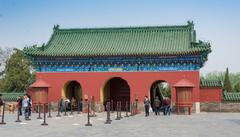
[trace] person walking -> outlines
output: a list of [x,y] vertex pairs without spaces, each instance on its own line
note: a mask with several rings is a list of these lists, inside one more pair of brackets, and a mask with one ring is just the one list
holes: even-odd
[[166,97],[165,100],[165,108],[164,106],[165,110],[164,108],[165,115],[170,115],[171,111],[171,99],[168,97]]
[[154,100],[154,105],[155,115],[160,115],[160,103],[161,103],[157,95]]
[[28,101],[28,115],[30,118],[32,110],[31,108],[32,106],[32,101],[31,96],[27,94],[26,97],[27,95]]
[[28,111],[29,107],[29,100],[27,96],[25,94],[23,101],[22,99],[22,104],[24,112],[25,119],[26,121],[29,117],[28,112],[29,114],[29,109]]
[[17,101],[17,106],[19,115],[22,116],[22,99],[23,101],[22,97],[18,96]]
[[150,102],[147,95],[146,97],[145,95],[144,103],[145,111],[145,115],[146,117],[149,116],[149,112]]
[[0,94],[0,116],[2,116],[3,108],[4,102],[2,96],[2,94]]
[[60,108],[59,108],[61,113],[63,113],[65,107],[65,103],[63,97],[62,97],[59,102]]
[[79,112],[83,112],[83,99],[81,98],[78,105],[79,105]]

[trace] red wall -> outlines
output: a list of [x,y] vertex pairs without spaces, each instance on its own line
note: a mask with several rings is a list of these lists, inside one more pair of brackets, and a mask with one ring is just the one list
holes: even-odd
[[192,82],[195,86],[193,89],[193,102],[200,102],[199,93],[199,71],[178,71],[174,72],[168,71],[170,72],[52,72],[46,73],[40,72],[36,74],[37,79],[40,78],[47,83],[51,85],[51,87],[48,91],[48,101],[56,101],[60,99],[61,95],[61,90],[65,84],[69,81],[75,80],[79,82],[82,88],[83,98],[87,93],[88,97],[95,96],[96,101],[100,101],[100,90],[105,84],[109,80],[114,77],[120,77],[128,82],[130,89],[130,93],[131,101],[134,101],[136,94],[140,100],[138,101],[143,101],[145,95],[150,96],[150,88],[155,81],[159,80],[163,80],[169,83],[171,87],[172,97],[172,101],[176,101],[176,91],[173,85],[182,79],[185,78]]
[[220,88],[201,88],[200,91],[200,102],[221,102],[222,98],[222,89]]

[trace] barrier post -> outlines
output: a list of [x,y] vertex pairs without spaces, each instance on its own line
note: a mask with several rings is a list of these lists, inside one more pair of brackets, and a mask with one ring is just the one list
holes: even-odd
[[61,117],[60,112],[60,102],[58,102],[58,112],[56,116],[57,117]]
[[128,112],[128,101],[126,101],[126,106],[125,107],[126,113],[125,117],[129,117]]
[[[23,122],[20,120],[19,115],[20,115],[20,109],[18,107],[17,120],[15,122]],[[19,107],[19,106],[18,106]]]
[[107,119],[105,123],[106,124],[111,124],[110,113],[110,102],[107,102]]
[[37,119],[42,119],[41,114],[42,108],[41,107],[41,103],[39,103],[38,107],[38,111],[39,115],[38,115]]
[[84,125],[87,126],[92,126],[92,124],[90,122],[90,117],[89,112],[90,114],[89,107],[90,107],[88,102],[88,113],[87,118],[88,116],[88,120],[87,124]]
[[48,118],[52,118],[51,113],[51,101],[48,105],[48,109],[49,113]]
[[43,110],[44,108],[44,120],[42,124],[40,125],[45,126],[49,125],[46,123],[46,104],[44,104],[43,108],[44,106]]
[[5,103],[3,103],[3,110],[2,115],[2,119],[0,123],[0,125],[5,125],[6,123],[4,121],[5,109]]

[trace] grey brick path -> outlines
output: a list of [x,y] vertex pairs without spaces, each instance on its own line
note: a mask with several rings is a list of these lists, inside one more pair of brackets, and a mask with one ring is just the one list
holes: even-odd
[[63,117],[63,116],[59,119],[55,118],[56,113],[54,113],[52,118],[46,120],[49,125],[44,127],[40,125],[42,121],[36,119],[37,115],[38,114],[34,114],[31,121],[22,120],[22,123],[15,123],[16,116],[11,114],[7,114],[6,119],[6,125],[0,125],[0,137],[77,137],[144,137],[176,137],[174,136],[183,137],[240,137],[240,113],[208,113],[194,114],[190,116],[185,115],[157,116],[152,114],[147,118],[142,114],[133,117],[125,118],[119,121],[113,120],[112,124],[108,125],[104,124],[106,117],[106,113],[97,114],[98,116],[91,119],[93,127],[85,127],[84,125],[87,121],[86,114],[82,114],[77,116],[76,114],[72,117]]

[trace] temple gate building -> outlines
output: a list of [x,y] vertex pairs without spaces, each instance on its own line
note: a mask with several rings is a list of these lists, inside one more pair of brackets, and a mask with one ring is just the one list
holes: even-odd
[[[78,100],[93,97],[98,104],[103,104],[108,100],[130,102],[137,100],[142,103],[146,95],[150,97],[151,101],[158,95],[157,87],[157,83],[166,82],[170,86],[171,92],[171,99],[174,104],[180,107],[193,107],[198,113],[201,101],[217,102],[221,101],[221,97],[216,98],[216,95],[222,94],[218,91],[204,88],[200,86],[200,76],[199,71],[207,60],[208,55],[211,51],[210,44],[202,41],[197,41],[193,23],[189,21],[187,25],[165,26],[132,27],[112,28],[91,28],[69,29],[60,29],[58,25],[54,26],[52,35],[47,44],[39,47],[36,46],[24,48],[24,53],[31,59],[36,71],[36,82],[31,90],[31,94],[40,90],[45,94],[41,96],[48,101],[58,101],[61,97],[70,99],[74,98]],[[44,99],[38,99],[40,94],[35,94],[32,100],[36,102]],[[205,97],[210,94],[212,96],[206,100]],[[205,89],[204,94],[201,94],[201,89]],[[44,93],[41,89],[47,89]],[[38,85],[37,82],[45,84]]]

